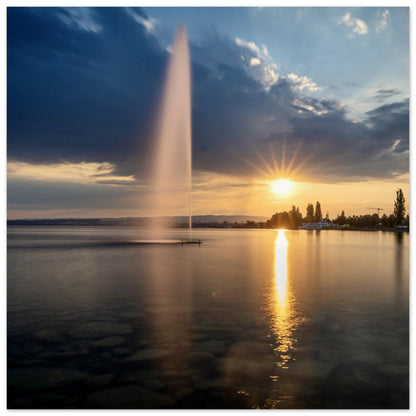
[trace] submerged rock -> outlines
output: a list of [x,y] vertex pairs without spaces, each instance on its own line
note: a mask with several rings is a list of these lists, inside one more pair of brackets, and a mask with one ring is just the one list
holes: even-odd
[[110,348],[118,346],[126,342],[125,338],[117,336],[113,336],[109,337],[103,338],[97,341],[95,341],[91,344],[93,347],[104,348]]
[[114,354],[119,355],[127,355],[131,354],[132,350],[131,348],[126,347],[122,347],[120,348],[116,348],[113,350]]
[[29,342],[24,345],[24,352],[27,353],[32,354],[36,354],[42,351],[43,351],[43,347],[39,344],[34,342]]
[[72,337],[77,338],[100,338],[121,335],[126,335],[131,333],[132,329],[131,325],[127,324],[121,324],[113,322],[103,321],[99,321],[97,322],[90,322],[76,327],[72,329],[69,333]]
[[157,391],[161,390],[165,388],[165,386],[159,379],[155,378],[151,379],[143,379],[141,382],[144,388],[148,389],[152,391]]
[[121,387],[110,389],[101,390],[88,395],[86,403],[89,408],[119,409],[144,408],[161,408],[169,406],[173,403],[171,399],[163,395],[149,391],[135,385],[127,385]]
[[207,351],[196,351],[189,354],[189,361],[195,364],[203,364],[211,362],[214,360],[214,355],[211,353]]
[[107,374],[99,375],[89,375],[86,380],[87,385],[92,386],[101,386],[101,387],[105,386],[111,382],[115,376],[111,373]]
[[85,380],[87,376],[85,373],[75,370],[63,368],[58,368],[54,369],[43,367],[32,367],[34,368],[21,369],[23,368],[12,369],[8,371],[8,378],[7,382],[9,387],[13,387],[26,392],[46,389],[63,387],[81,382]]
[[139,370],[129,370],[127,369],[121,372],[117,378],[117,382],[131,384],[139,384],[147,388],[145,385],[146,380],[153,380],[155,379],[160,380],[160,373],[153,368],[151,369],[143,370],[137,371]]
[[225,382],[223,378],[219,377],[220,378],[211,378],[207,379],[205,378],[201,378],[195,381],[194,385],[195,389],[202,390],[206,390],[210,389],[221,390],[225,387]]
[[220,341],[207,341],[198,344],[198,349],[202,351],[208,352],[212,354],[221,354],[225,352],[226,350],[226,346],[224,342]]
[[8,401],[8,409],[21,409],[23,408],[28,409],[33,408],[33,403],[32,399],[25,397],[21,397],[11,400],[11,402]]
[[146,350],[140,351],[134,354],[123,361],[123,362],[128,363],[145,361],[162,359],[170,355],[172,353],[168,350],[160,349],[148,349]]
[[34,338],[38,341],[52,343],[59,343],[63,342],[63,336],[61,333],[51,330],[42,330],[35,333]]
[[126,311],[128,312],[123,312],[119,314],[119,317],[125,319],[130,319],[132,320],[141,319],[145,317],[145,315],[143,312],[139,311]]

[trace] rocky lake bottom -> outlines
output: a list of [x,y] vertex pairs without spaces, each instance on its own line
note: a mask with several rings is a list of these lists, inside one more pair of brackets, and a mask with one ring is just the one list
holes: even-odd
[[[284,369],[279,363],[278,344],[271,342],[272,333],[266,322],[232,318],[224,308],[192,311],[184,306],[158,306],[175,324],[161,333],[146,331],[147,319],[155,310],[146,311],[109,309],[108,314],[78,313],[59,316],[37,313],[15,327],[9,323],[8,366],[9,408],[263,408],[377,408],[406,407],[408,386],[408,351],[405,347],[395,349],[394,357],[388,357],[393,353],[377,345],[377,336],[384,336],[373,332],[360,337],[360,342],[372,343],[372,351],[365,357],[359,357],[355,360],[343,360],[343,353],[336,349],[336,339],[342,337],[342,330],[333,330],[329,317],[318,317],[314,322],[304,323],[304,332],[314,332],[316,347],[293,347],[293,357]],[[319,336],[326,344],[334,342],[334,349],[329,353],[323,354],[319,347]],[[194,324],[188,325],[192,314],[201,316]]]
[[[217,255],[215,264],[207,243],[207,250],[190,248],[191,257],[181,248],[158,248],[156,259],[163,253],[163,270],[145,265],[154,248],[131,248],[114,251],[83,249],[49,251],[26,249],[9,252],[7,335],[8,384],[8,409],[47,409],[184,408],[322,408],[409,408],[409,333],[406,280],[386,277],[375,291],[372,281],[357,288],[342,280],[316,280],[311,268],[307,279],[293,266],[285,275],[291,277],[291,285],[279,286],[280,274],[273,270],[273,250],[268,258],[251,244],[253,257],[248,265],[238,251],[233,250],[222,254],[231,264],[224,268],[224,259]],[[164,276],[162,285],[145,276]],[[255,278],[274,272],[274,280]],[[393,296],[383,289],[383,285],[392,290]],[[334,276],[340,265],[332,265]],[[344,295],[354,293],[353,302]],[[186,290],[192,277],[192,291]],[[240,257],[243,263],[232,267]]]

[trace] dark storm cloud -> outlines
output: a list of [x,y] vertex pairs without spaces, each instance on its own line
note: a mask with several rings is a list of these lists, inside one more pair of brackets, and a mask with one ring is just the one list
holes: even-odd
[[[154,36],[125,9],[100,8],[94,9],[40,9],[8,8],[8,159],[31,162],[82,161],[113,162],[119,174],[140,176],[148,170],[151,159],[147,153],[154,125],[154,118],[163,83],[168,53],[162,49]],[[193,84],[193,145],[195,169],[242,175],[257,174],[253,164],[262,168],[261,159],[269,160],[273,152],[279,160],[284,148],[287,161],[296,156],[296,164],[302,163],[312,177],[333,181],[361,177],[388,178],[408,171],[409,101],[394,103],[376,108],[366,113],[363,121],[357,123],[349,119],[344,109],[335,101],[313,98],[300,93],[290,81],[282,77],[267,91],[259,78],[258,66],[255,76],[250,73],[250,66],[242,63],[242,46],[212,31],[197,45],[191,45]],[[394,97],[395,90],[378,90],[376,97]],[[135,11],[145,21],[148,17],[139,9]]]
[[122,9],[93,9],[90,16],[101,29],[97,32],[82,29],[79,25],[68,24],[61,17],[71,20],[73,16],[65,9],[40,9],[8,8],[8,144],[9,158],[35,162],[51,162],[60,159],[75,161],[96,161],[111,160],[121,167],[128,155],[144,146],[149,136],[150,123],[160,91],[160,82],[163,77],[166,55],[154,39],[148,36],[144,28]]

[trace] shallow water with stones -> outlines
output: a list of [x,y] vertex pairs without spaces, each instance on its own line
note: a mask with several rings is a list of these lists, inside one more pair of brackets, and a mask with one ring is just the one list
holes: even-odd
[[[193,238],[203,240],[203,245],[126,245],[118,243],[148,238],[144,230],[132,227],[44,227],[8,226],[7,322],[8,408],[407,408],[409,397],[409,272],[408,235],[388,232],[237,230],[194,230]],[[169,239],[187,238],[186,230],[169,230]]]

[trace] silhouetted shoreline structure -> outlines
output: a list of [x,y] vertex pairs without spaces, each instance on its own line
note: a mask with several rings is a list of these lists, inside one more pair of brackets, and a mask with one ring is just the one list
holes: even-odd
[[[276,212],[270,219],[266,220],[262,217],[238,215],[230,216],[212,215],[192,216],[193,228],[233,228],[274,229],[278,228],[285,229],[297,229],[304,224],[312,224],[323,223],[324,227],[314,227],[327,230],[396,231],[409,231],[409,215],[405,216],[405,200],[402,190],[398,189],[396,193],[396,199],[394,203],[394,213],[389,216],[385,214],[380,218],[378,212],[373,214],[346,216],[344,210],[334,219],[330,221],[328,212],[324,220],[322,216],[321,204],[317,200],[315,211],[312,203],[308,203],[307,210],[307,216],[303,217],[298,207],[292,205],[291,211]],[[7,225],[56,226],[153,226],[158,223],[165,224],[167,217],[128,217],[126,218],[66,218],[44,219],[22,219],[8,220]],[[189,223],[187,217],[168,217],[172,228],[189,228]],[[307,226],[303,229],[313,228]]]

